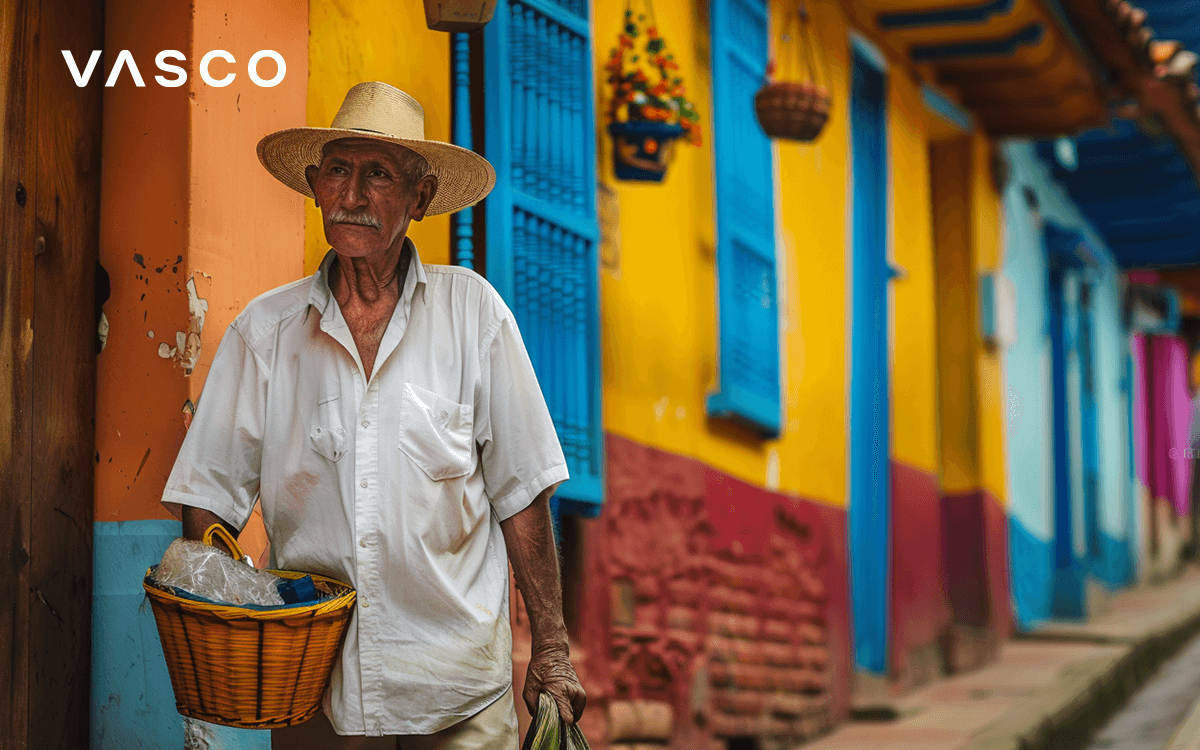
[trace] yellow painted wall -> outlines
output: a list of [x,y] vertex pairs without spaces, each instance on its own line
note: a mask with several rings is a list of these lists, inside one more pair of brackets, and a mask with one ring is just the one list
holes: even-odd
[[[686,0],[654,3],[658,27],[678,61],[704,120],[706,143],[699,149],[681,145],[661,186],[613,181],[610,140],[601,137],[601,175],[619,196],[620,267],[606,269],[601,280],[605,430],[666,450],[690,456],[754,484],[841,505],[846,495],[848,375],[847,342],[849,25],[840,5],[830,1],[810,3],[818,38],[823,39],[834,104],[830,119],[815,145],[778,141],[780,238],[778,247],[783,341],[784,433],[779,440],[763,441],[707,420],[703,400],[716,384],[717,345],[715,295],[712,131],[707,9]],[[927,150],[919,88],[898,61],[889,77],[892,192],[896,203],[892,243],[895,260],[910,272],[895,288],[894,449],[897,458],[929,472],[937,470],[933,298]],[[597,67],[601,69],[617,36],[623,0],[598,0],[595,9]],[[777,1],[771,5],[776,25],[791,6]],[[607,94],[601,85],[600,112]]]
[[969,139],[959,138],[935,145],[931,155],[934,223],[937,313],[937,335],[940,459],[940,487],[945,494],[974,491],[979,486],[978,427],[976,394],[977,370],[976,300],[972,243],[971,149]]
[[925,124],[927,120],[919,86],[899,67],[889,76],[892,221],[892,259],[905,273],[893,282],[891,373],[892,381],[892,455],[895,460],[931,474],[936,473],[938,466],[938,448],[934,266],[928,140]]
[[[987,490],[1003,504],[1006,500],[1006,487],[1004,457],[1004,404],[1002,363],[999,351],[983,345],[981,340],[978,346],[978,383],[980,486]],[[974,256],[977,275],[1002,268],[1003,228],[1000,198],[993,181],[990,141],[978,131],[971,140],[972,160],[972,185],[974,232]]]
[[978,289],[980,274],[1000,268],[1002,247],[1000,204],[991,173],[991,145],[985,134],[977,132],[968,137],[946,141],[935,146],[933,160],[937,281],[941,482],[943,492],[956,493],[985,489],[1003,504],[1006,493],[1005,487],[1002,373],[999,352],[985,345],[979,332]]
[[[363,81],[380,80],[411,94],[425,109],[425,138],[443,141],[451,141],[450,70],[450,35],[426,28],[423,4],[409,0],[309,0],[309,82],[307,109],[307,125],[329,127],[349,88]],[[413,224],[409,232],[425,263],[450,263],[450,225],[448,216],[435,216]],[[311,200],[306,200],[305,273],[313,273],[330,247],[325,241],[319,208]]]

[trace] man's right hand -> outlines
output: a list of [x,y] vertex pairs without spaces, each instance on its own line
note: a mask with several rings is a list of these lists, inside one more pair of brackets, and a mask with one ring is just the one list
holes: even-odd
[[[221,524],[235,539],[238,534],[237,530],[218,516],[210,511],[189,506],[183,506],[182,510],[183,522],[183,538],[200,542],[206,530],[214,523]],[[213,546],[233,556],[233,553],[220,538],[214,538]]]

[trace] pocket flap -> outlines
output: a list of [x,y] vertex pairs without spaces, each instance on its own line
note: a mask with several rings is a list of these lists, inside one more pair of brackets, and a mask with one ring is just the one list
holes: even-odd
[[403,387],[400,412],[399,447],[411,459],[432,479],[436,481],[464,476],[471,471],[473,454],[473,406],[459,403],[407,381]]

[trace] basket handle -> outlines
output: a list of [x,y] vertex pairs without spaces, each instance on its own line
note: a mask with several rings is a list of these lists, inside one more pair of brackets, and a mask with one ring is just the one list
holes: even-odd
[[240,547],[234,536],[220,523],[213,523],[204,533],[202,537],[202,543],[213,546],[213,536],[219,537],[229,548],[235,559],[240,560],[245,559],[246,555]]

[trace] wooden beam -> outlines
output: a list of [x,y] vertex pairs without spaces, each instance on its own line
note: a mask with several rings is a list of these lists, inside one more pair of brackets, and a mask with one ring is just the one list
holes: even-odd
[[11,41],[12,47],[0,59],[0,99],[3,105],[3,119],[0,123],[0,503],[0,538],[6,563],[0,576],[0,601],[6,603],[0,629],[0,739],[17,749],[29,748],[29,637],[30,511],[32,488],[32,328],[34,301],[33,239],[36,223],[29,192],[36,179],[37,108],[30,105],[36,93],[35,38],[40,0],[18,0],[0,4],[0,38]]
[[0,625],[0,745],[16,748],[87,747],[89,743],[94,409],[96,350],[94,279],[98,247],[101,85],[77,88],[64,64],[61,49],[90,50],[103,47],[101,0],[18,0],[0,7],[0,37],[13,40],[13,49],[0,59],[0,100],[4,106],[0,136],[0,425],[7,425],[0,434],[0,532],[9,564],[0,577],[0,596],[10,614]]
[[1119,93],[1137,98],[1142,115],[1152,114],[1158,117],[1200,182],[1200,122],[1197,118],[1194,99],[1184,82],[1157,76],[1155,62],[1164,66],[1171,58],[1162,59],[1169,52],[1183,54],[1181,47],[1153,39],[1145,24],[1145,13],[1123,1],[1107,0],[1063,0],[1064,8],[1086,43],[1092,48],[1108,70]]

